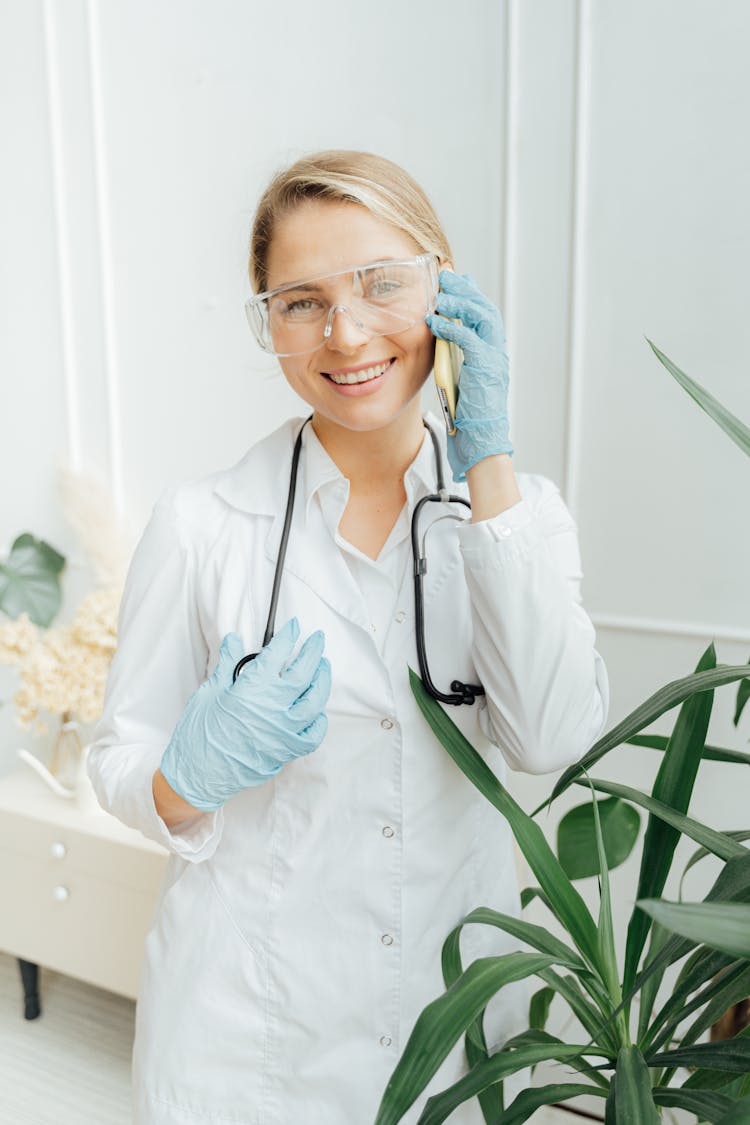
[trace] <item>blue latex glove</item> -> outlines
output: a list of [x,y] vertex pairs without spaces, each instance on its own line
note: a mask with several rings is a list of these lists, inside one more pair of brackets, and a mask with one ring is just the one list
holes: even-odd
[[323,711],[331,688],[330,662],[322,655],[325,639],[320,629],[308,636],[295,659],[285,668],[299,636],[299,623],[293,617],[255,658],[244,666],[233,684],[233,670],[245,653],[240,636],[232,632],[223,638],[216,670],[189,699],[161,759],[161,771],[172,789],[198,810],[213,811],[242,789],[259,785],[276,774],[286,762],[315,750],[327,732],[327,717]]
[[[505,343],[505,331],[500,311],[480,290],[471,275],[462,275],[443,269],[439,276],[441,290],[437,299],[437,313],[425,318],[434,335],[457,344],[463,350],[464,360],[460,374],[455,421],[457,432],[447,438],[447,452],[455,482],[463,482],[468,469],[486,456],[514,452],[509,436],[509,421],[507,411],[509,364]],[[462,323],[456,324],[445,318],[459,318]]]

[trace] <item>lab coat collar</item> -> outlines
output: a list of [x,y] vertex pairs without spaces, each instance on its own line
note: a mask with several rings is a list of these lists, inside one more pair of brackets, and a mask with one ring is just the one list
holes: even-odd
[[[218,474],[213,491],[234,507],[249,514],[273,517],[265,542],[265,555],[275,565],[278,556],[288,495],[291,458],[294,442],[305,418],[298,417],[287,420],[276,430],[253,446],[238,463]],[[297,503],[284,566],[286,571],[294,574],[336,611],[353,623],[369,631],[366,607],[361,592],[339,550],[333,551],[323,566],[319,555],[299,533],[303,491],[308,496],[326,480],[343,476],[320,443],[314,457],[307,459],[313,443],[306,443],[309,425],[303,435],[303,447],[297,485]],[[429,449],[423,445],[412,466],[419,479],[418,495],[431,492],[437,487],[431,437],[425,432],[425,441],[429,443]],[[445,451],[446,437],[443,423],[428,411],[426,417],[438,435],[446,478],[450,480]]]

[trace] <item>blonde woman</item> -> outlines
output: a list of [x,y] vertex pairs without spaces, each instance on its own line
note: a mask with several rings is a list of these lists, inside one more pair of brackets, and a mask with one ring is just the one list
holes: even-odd
[[[308,409],[253,445],[237,464],[162,492],[132,560],[120,612],[119,641],[88,769],[102,806],[170,850],[168,870],[146,943],[133,1056],[135,1125],[371,1125],[390,1075],[422,1008],[443,991],[439,951],[447,932],[478,904],[513,913],[519,909],[512,839],[503,819],[474,789],[431,734],[411,694],[408,667],[427,669],[438,697],[493,770],[554,771],[577,760],[603,731],[608,711],[608,676],[580,597],[581,569],[576,527],[555,483],[541,475],[514,470],[507,412],[508,365],[501,314],[470,276],[454,272],[451,248],[427,195],[403,168],[372,153],[337,150],[310,154],[274,176],[258,205],[252,229],[249,316],[257,337]],[[464,352],[455,435],[421,406],[420,394],[433,366],[436,337],[453,340]],[[488,1004],[483,1028],[491,1052],[525,1024],[524,991],[508,987]],[[461,1040],[403,1121],[415,1124],[428,1096],[456,1081],[468,1068]],[[472,926],[461,937],[464,960],[515,948],[498,930]],[[429,565],[419,565],[423,609],[417,610],[410,533],[414,510],[427,495],[417,539]],[[482,1125],[476,1099],[452,1114],[458,1125]]]

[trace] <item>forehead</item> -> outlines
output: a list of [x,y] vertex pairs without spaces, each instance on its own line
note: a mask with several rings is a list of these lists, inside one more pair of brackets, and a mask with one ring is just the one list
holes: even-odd
[[348,267],[382,259],[410,257],[420,253],[421,249],[412,237],[387,223],[359,204],[307,199],[277,222],[273,235],[267,261],[267,289],[273,289],[294,281],[336,272]]

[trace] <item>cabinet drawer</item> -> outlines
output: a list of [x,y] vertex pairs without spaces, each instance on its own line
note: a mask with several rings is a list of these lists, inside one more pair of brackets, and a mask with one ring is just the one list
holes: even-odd
[[119,841],[60,824],[56,824],[4,809],[0,814],[0,856],[8,857],[9,853],[65,870],[66,874],[71,871],[155,896],[165,870],[168,857],[166,852],[130,846]]
[[157,901],[161,877],[155,869],[139,890],[117,880],[115,871],[105,880],[94,877],[71,866],[36,859],[28,855],[5,851],[0,866],[0,947],[12,954],[132,998],[136,997],[139,983],[143,944]]

